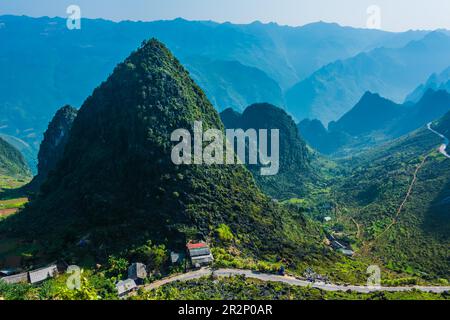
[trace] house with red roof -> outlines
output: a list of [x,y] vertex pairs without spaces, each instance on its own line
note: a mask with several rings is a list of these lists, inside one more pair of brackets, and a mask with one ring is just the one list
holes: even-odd
[[191,261],[192,266],[198,268],[202,266],[208,265],[214,261],[214,259],[209,247],[205,242],[195,242],[191,241],[186,245],[188,254]]

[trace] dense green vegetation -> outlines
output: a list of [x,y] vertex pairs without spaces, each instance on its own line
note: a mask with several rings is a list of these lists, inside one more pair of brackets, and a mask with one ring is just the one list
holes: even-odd
[[352,292],[331,292],[313,288],[292,286],[282,283],[264,282],[239,276],[235,277],[214,279],[210,278],[205,278],[183,282],[175,282],[150,291],[141,291],[132,299],[153,300],[446,300],[450,299],[449,294],[437,294],[420,292],[416,291],[391,293],[389,292],[380,292],[367,294],[363,294]]
[[63,155],[64,149],[69,137],[70,131],[77,114],[77,109],[67,105],[58,110],[50,122],[46,131],[42,142],[41,143],[38,155],[38,172],[28,187],[34,191],[38,190],[40,186],[45,180],[50,172],[55,169],[56,165],[61,159]]
[[287,199],[306,195],[315,189],[319,188],[322,182],[320,174],[318,174],[312,164],[313,158],[311,151],[307,148],[306,144],[299,134],[293,119],[283,110],[267,103],[254,104],[246,108],[242,115],[236,112],[228,109],[221,113],[221,117],[224,124],[227,129],[242,129],[245,131],[249,129],[253,129],[257,131],[260,129],[279,129],[279,172],[273,176],[261,176],[260,171],[261,165],[247,165],[258,185],[265,193],[276,199]]
[[[450,162],[436,151],[437,146],[441,143],[440,138],[424,128],[394,142],[343,162],[350,170],[338,185],[336,197],[339,205],[335,222],[330,225],[332,231],[346,235],[342,240],[352,244],[359,255],[369,257],[372,261],[400,274],[426,279],[438,283],[448,283],[450,271],[448,255],[450,227],[448,213],[450,209],[448,202],[450,174]],[[412,192],[407,197],[409,188]]]
[[436,91],[430,89],[415,103],[397,104],[376,94],[366,92],[357,104],[337,121],[330,122],[327,130],[319,120],[303,120],[298,125],[300,131],[310,146],[321,152],[336,157],[342,157],[353,155],[390,141],[424,126],[431,121],[438,119],[450,110],[450,93],[444,90]]
[[0,175],[4,176],[13,177],[20,177],[25,178],[30,177],[31,173],[21,153],[15,148],[10,144],[4,140],[5,139],[0,138]]
[[[428,34],[419,40],[411,42],[400,48],[378,47],[372,50],[360,53],[344,60],[338,60],[324,66],[299,82],[286,92],[286,102],[287,108],[299,121],[305,118],[316,118],[320,120],[326,125],[331,121],[337,120],[353,107],[366,91],[376,92],[389,99],[396,101],[403,101],[405,96],[409,93],[421,82],[435,72],[439,72],[450,65],[450,59],[448,53],[450,49],[450,37],[444,32],[435,31]],[[417,61],[427,61],[418,65]]]
[[[299,261],[326,264],[339,258],[323,247],[321,230],[305,218],[301,212],[293,213],[275,203],[259,191],[249,171],[242,165],[213,166],[174,165],[170,158],[172,146],[170,135],[174,129],[185,128],[191,131],[195,120],[203,120],[203,129],[212,128],[223,129],[219,116],[200,89],[172,54],[158,41],[152,40],[145,43],[114,70],[113,74],[88,98],[75,119],[62,159],[43,185],[37,199],[18,214],[6,220],[0,226],[2,236],[23,238],[25,242],[37,239],[49,257],[64,258],[68,261],[83,259],[98,261],[113,253],[126,254],[151,240],[158,245],[162,244],[171,249],[183,248],[189,239],[209,239],[215,246],[234,247],[241,255],[268,261],[284,260],[294,265]],[[76,245],[83,238],[90,244],[82,248]]]
[[[442,141],[430,131],[421,129],[390,143],[352,157],[334,162],[321,156],[306,145],[291,117],[283,110],[265,103],[251,105],[241,114],[228,109],[219,116],[203,92],[168,49],[156,40],[149,40],[117,66],[111,76],[96,89],[79,110],[67,106],[59,110],[49,125],[39,155],[39,174],[34,181],[36,188],[42,184],[40,191],[29,205],[20,194],[4,193],[0,209],[21,209],[17,215],[0,215],[0,262],[12,258],[25,269],[58,258],[87,267],[81,292],[66,291],[63,276],[38,286],[0,284],[0,296],[9,299],[116,299],[113,284],[124,277],[130,262],[143,261],[152,274],[148,281],[179,271],[181,267],[171,267],[168,260],[170,250],[182,251],[188,240],[206,240],[211,246],[215,259],[214,266],[275,272],[282,267],[298,276],[311,269],[337,283],[366,283],[368,265],[377,264],[382,268],[384,285],[423,284],[448,284],[450,271],[448,251],[450,230],[449,199],[450,163],[435,150]],[[280,129],[280,171],[278,175],[265,177],[259,174],[260,166],[177,166],[172,163],[170,135],[175,129],[184,128],[192,132],[193,122],[203,121],[203,128]],[[449,94],[429,91],[416,105],[401,106],[368,93],[354,109],[327,130],[317,121],[303,121],[303,127],[318,131],[321,138],[359,148],[390,139],[423,124],[425,112],[441,114],[448,109]],[[219,299],[260,297],[283,299],[433,299],[449,297],[415,292],[362,295],[351,293],[331,293],[309,288],[297,288],[236,278],[213,281],[208,296]],[[210,280],[205,279],[182,284],[173,284],[137,297],[146,299],[199,298],[208,297],[200,291]],[[0,156],[5,155],[4,176],[28,176],[19,152],[0,140]],[[344,257],[329,239],[335,239],[356,252],[353,257]],[[448,136],[450,124],[448,114],[433,126]],[[93,269],[98,262],[108,267]],[[354,139],[366,135],[367,140]]]

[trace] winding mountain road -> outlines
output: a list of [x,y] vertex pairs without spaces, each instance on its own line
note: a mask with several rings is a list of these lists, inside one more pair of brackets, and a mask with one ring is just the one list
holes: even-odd
[[444,143],[440,146],[439,151],[441,154],[448,158],[450,158],[450,156],[446,151],[446,149],[449,144],[449,139],[442,134],[438,132],[431,128],[431,124],[432,124],[431,122],[427,124],[427,128],[434,133],[443,139],[444,139]]
[[[220,277],[243,276],[263,281],[284,283],[290,285],[304,287],[310,287],[328,291],[347,291],[349,290],[360,293],[367,293],[383,291],[394,292],[417,290],[424,292],[442,293],[450,291],[450,286],[406,286],[390,287],[376,286],[372,287],[366,286],[344,285],[333,284],[321,282],[314,282],[303,280],[290,276],[283,276],[272,274],[262,273],[250,270],[232,269],[221,269],[213,270],[209,268],[204,268],[197,270],[179,275],[166,278],[141,287],[145,290],[152,290],[160,287],[164,285],[178,281],[187,281],[204,277],[213,276]],[[411,184],[405,197],[397,212],[396,216],[393,221],[392,225],[395,223],[404,205],[409,197],[416,180],[418,172],[423,165],[427,158],[426,156],[416,169]],[[436,131],[431,128],[431,123],[427,124],[428,129],[443,139],[444,143],[439,147],[439,152],[446,157],[450,159],[450,155],[445,151],[449,143],[449,139],[442,134]],[[354,221],[357,227],[360,226]],[[389,226],[385,232],[391,227]],[[360,233],[359,227],[358,234]]]
[[344,291],[351,290],[360,293],[367,293],[381,291],[395,292],[417,290],[425,292],[442,293],[450,290],[450,287],[432,286],[412,286],[384,287],[380,286],[376,287],[345,285],[340,285],[321,282],[312,282],[295,278],[290,276],[284,276],[272,274],[267,274],[249,270],[233,269],[221,269],[213,270],[209,268],[203,268],[198,270],[193,271],[183,274],[163,279],[144,286],[143,290],[150,290],[158,288],[166,284],[178,281],[187,281],[209,276],[228,277],[242,275],[248,278],[251,278],[269,282],[279,282],[295,286],[316,288],[327,291]]

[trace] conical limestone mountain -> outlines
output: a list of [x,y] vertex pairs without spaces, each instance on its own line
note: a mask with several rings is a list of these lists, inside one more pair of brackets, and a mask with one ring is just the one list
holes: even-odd
[[264,129],[270,130],[275,129],[279,130],[279,171],[277,175],[270,176],[264,176],[260,175],[260,165],[249,165],[248,167],[253,174],[258,185],[264,192],[273,197],[279,199],[287,199],[297,197],[305,196],[308,191],[306,185],[316,178],[311,167],[312,154],[308,150],[304,141],[300,136],[296,125],[292,118],[283,110],[277,107],[267,103],[257,103],[246,108],[244,112],[240,114],[230,109],[225,110],[220,114],[223,122],[227,129],[242,129],[244,130],[253,129],[257,130]]
[[258,255],[264,252],[281,254],[286,249],[301,257],[318,249],[316,245],[308,246],[300,244],[313,238],[304,230],[309,226],[304,218],[296,218],[295,227],[285,211],[258,190],[250,173],[241,165],[174,165],[171,160],[171,134],[175,129],[184,128],[192,132],[193,121],[202,121],[204,130],[208,128],[224,129],[219,116],[200,89],[173,55],[158,40],[149,40],[115,69],[111,76],[97,88],[80,109],[74,123],[61,161],[42,187],[40,196],[25,210],[11,221],[10,229],[20,233],[26,220],[26,235],[33,239],[39,239],[53,246],[56,253],[62,247],[71,248],[81,237],[88,235],[94,247],[107,253],[149,240],[165,243],[173,247],[183,247],[186,240],[198,238],[215,240],[218,226],[225,224],[230,228],[236,246]]

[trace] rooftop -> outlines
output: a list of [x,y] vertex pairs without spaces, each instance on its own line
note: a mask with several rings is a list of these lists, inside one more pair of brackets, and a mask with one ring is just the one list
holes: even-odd
[[208,246],[205,242],[193,243],[190,242],[186,245],[188,250],[197,249],[208,248]]

